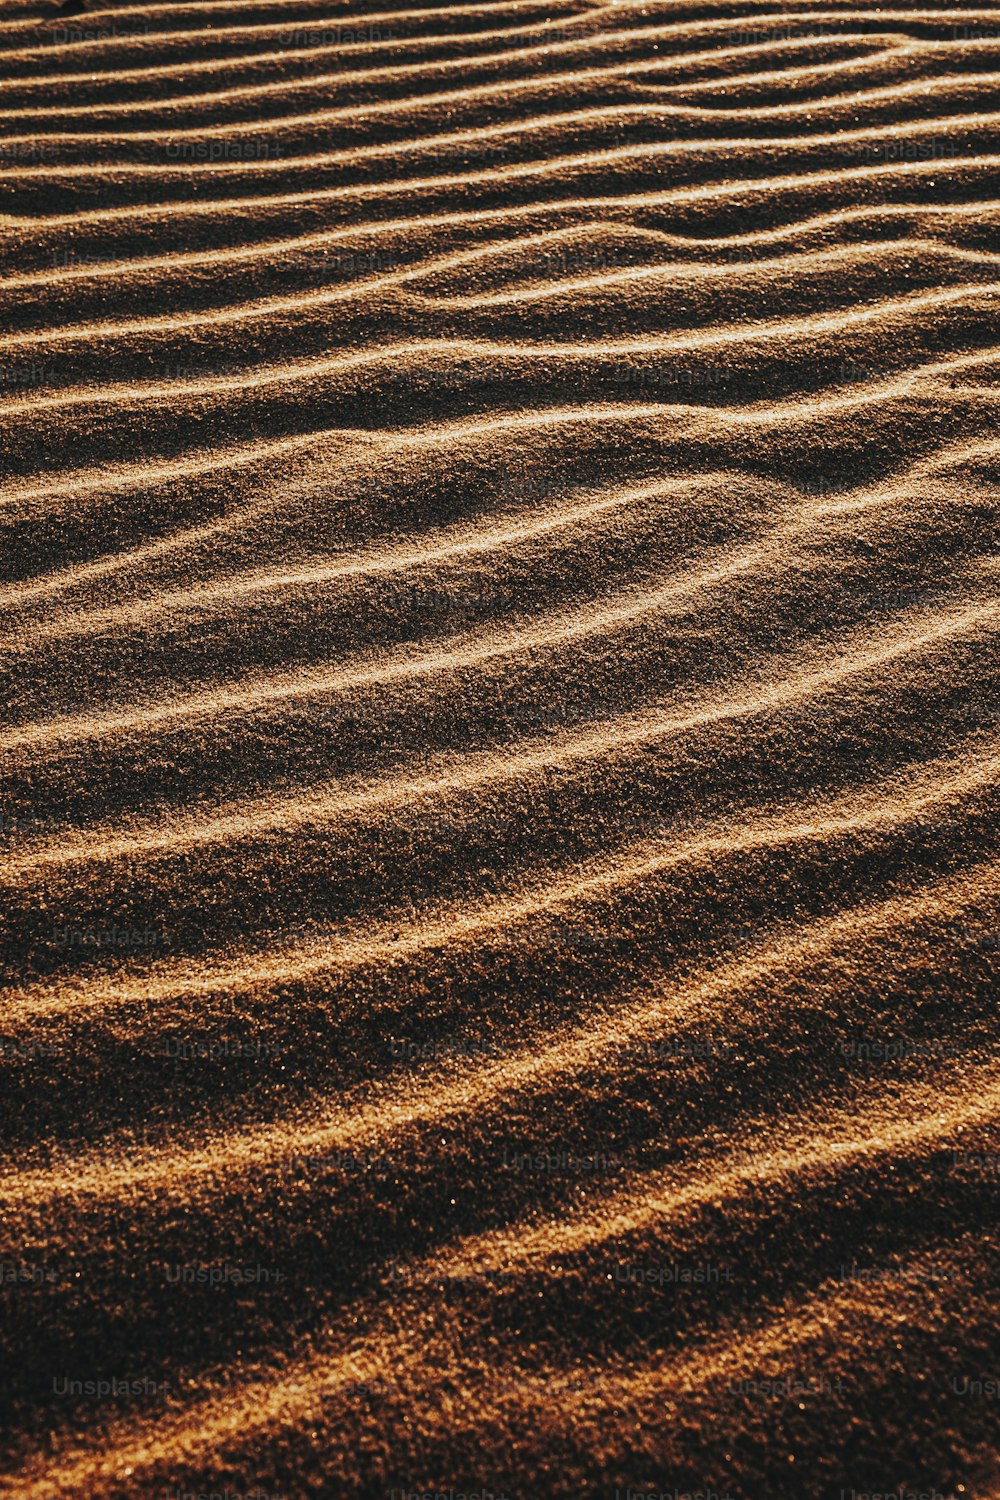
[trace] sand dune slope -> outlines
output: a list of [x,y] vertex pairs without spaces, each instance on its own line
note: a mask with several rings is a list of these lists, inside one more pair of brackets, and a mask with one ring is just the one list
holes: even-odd
[[6,0],[0,25],[0,1318],[3,1493],[21,1497],[550,1497],[844,1500],[887,1495],[998,1496],[1000,1234],[1000,7],[838,0],[512,0],[365,9],[339,0],[181,0],[60,12],[36,0]]

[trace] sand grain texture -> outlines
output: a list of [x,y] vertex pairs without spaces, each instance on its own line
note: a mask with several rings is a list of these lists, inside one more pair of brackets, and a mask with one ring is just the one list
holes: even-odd
[[366,10],[337,0],[209,0],[69,8],[7,0],[0,15],[0,1304],[3,1493],[18,1497],[454,1497],[856,1500],[875,1495],[999,1496],[1000,912],[1000,7],[830,0],[512,0]]

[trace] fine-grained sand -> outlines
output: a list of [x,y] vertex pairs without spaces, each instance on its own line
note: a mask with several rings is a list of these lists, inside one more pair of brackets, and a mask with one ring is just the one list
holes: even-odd
[[1000,1129],[1000,334],[1000,4],[760,0],[503,0],[379,10],[330,0],[185,0],[62,13],[38,0],[6,0],[0,12],[0,1400],[10,1496],[399,1500],[416,1492],[526,1500],[996,1499],[1000,1492]]

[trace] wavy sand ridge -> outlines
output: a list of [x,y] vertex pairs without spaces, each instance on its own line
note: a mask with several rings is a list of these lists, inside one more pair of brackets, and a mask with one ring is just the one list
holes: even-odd
[[985,1500],[1000,1493],[995,1322],[1000,1192],[1000,343],[1000,6],[657,0],[371,7],[306,0],[209,0],[95,7],[74,17],[13,0],[0,17],[0,1091],[0,1286],[5,1495],[34,1497],[508,1495],[512,1500],[692,1493],[805,1500],[910,1492]]

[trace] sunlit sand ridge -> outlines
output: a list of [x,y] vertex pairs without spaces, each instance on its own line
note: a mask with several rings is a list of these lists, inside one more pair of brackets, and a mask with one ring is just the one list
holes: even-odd
[[1000,1494],[995,1322],[1000,1283],[1000,343],[1000,6],[564,0],[361,9],[335,0],[206,0],[59,11],[12,0],[0,12],[0,1085],[6,1148],[0,1170],[3,1492],[17,1497],[394,1497],[410,1494],[835,1500],[907,1493],[989,1500]]

